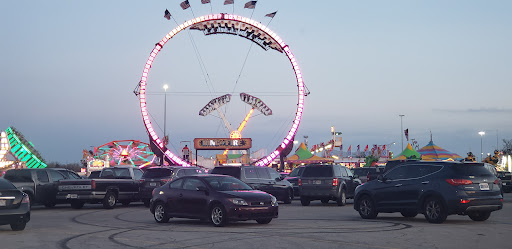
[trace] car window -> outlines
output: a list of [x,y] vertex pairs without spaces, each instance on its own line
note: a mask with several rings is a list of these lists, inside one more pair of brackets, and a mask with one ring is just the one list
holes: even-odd
[[101,171],[92,171],[89,176],[88,178],[91,179],[95,178],[99,178]]
[[300,175],[301,175],[301,174],[304,169],[304,167],[297,167],[299,168],[295,168],[289,175],[289,177],[296,177]]
[[74,172],[70,171],[66,171],[67,174],[69,179],[81,179],[81,177],[77,174]]
[[240,175],[241,171],[239,167],[232,167],[226,166],[228,167],[216,167],[209,173],[214,174],[227,175],[232,176],[238,178],[240,178]]
[[187,178],[184,183],[183,185],[183,189],[188,190],[192,190],[196,191],[197,190],[199,186],[201,186],[205,187],[201,180],[193,178]]
[[326,166],[312,166],[310,167],[306,167],[303,172],[302,177],[331,177],[333,176],[333,172],[332,167]]
[[249,168],[244,168],[243,171],[244,169],[245,178],[250,179],[257,179],[258,177],[257,173],[256,172],[256,168],[252,168],[253,167]]
[[144,173],[140,170],[135,170],[133,171],[134,175],[134,178],[137,180],[141,179],[141,178],[143,174]]
[[438,171],[442,169],[442,166],[438,165],[422,165],[419,167],[420,175],[421,177],[429,175]]
[[390,170],[385,176],[387,179],[392,180],[405,179],[406,177],[406,171],[407,171],[406,167],[402,166],[398,167],[396,167]]
[[275,169],[269,168],[268,169],[271,179],[281,178],[280,177],[282,176],[274,170]]
[[181,189],[182,187],[183,179],[179,179],[174,181],[169,184],[169,188],[174,189]]
[[36,175],[39,182],[49,182],[49,178],[47,173],[45,172],[47,171],[39,170],[37,172],[36,170]]
[[62,174],[61,173],[54,170],[48,170],[49,173],[53,181],[58,181],[64,179],[66,179],[66,177]]
[[336,177],[345,176],[346,176],[346,172],[345,174],[343,174],[344,172],[342,171],[345,171],[338,166],[336,164],[334,167],[333,165],[334,174]]
[[142,177],[143,178],[161,178],[170,177],[172,174],[172,169],[164,168],[150,168],[145,171]]
[[353,176],[352,172],[347,168],[345,168],[346,171],[348,176],[351,177],[349,176]]
[[269,174],[267,169],[269,168],[261,167],[255,167],[257,173],[259,177],[259,178],[264,179],[271,179],[270,174]]
[[10,170],[9,170],[5,173],[4,178],[10,181],[15,182],[31,182],[32,180],[31,170],[20,170],[12,169]]
[[340,168],[341,172],[341,176],[345,177],[349,177],[348,176],[347,170],[343,167]]
[[233,177],[207,177],[205,179],[208,184],[209,185],[214,189],[218,191],[224,191],[243,190],[253,190],[250,186],[238,179]]
[[189,169],[181,169],[184,170],[186,175],[192,175],[203,174],[205,173],[201,171],[201,170],[193,168]]
[[461,165],[452,165],[451,168],[453,172],[454,172],[456,176],[462,176],[467,177],[472,176],[481,177],[490,176],[494,176],[487,168],[477,165],[473,165],[463,164]]
[[183,169],[179,169],[177,173],[177,177],[182,177],[186,175],[184,170]]
[[12,183],[5,179],[1,179],[0,177],[0,189],[3,190],[16,189],[16,188]]
[[120,168],[118,169],[114,169],[114,172],[116,177],[125,178],[131,178],[130,172],[129,169],[125,168]]

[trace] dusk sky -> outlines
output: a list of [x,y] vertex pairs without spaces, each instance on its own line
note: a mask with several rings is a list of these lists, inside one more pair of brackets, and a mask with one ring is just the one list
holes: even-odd
[[[306,97],[304,115],[295,140],[303,141],[308,135],[309,145],[330,141],[330,127],[343,132],[343,149],[386,144],[396,154],[401,152],[401,121],[399,115],[403,115],[403,129],[409,129],[409,137],[415,139],[421,148],[429,142],[431,132],[435,144],[465,157],[469,150],[479,156],[482,140],[484,155],[503,145],[502,139],[512,139],[512,31],[512,1],[478,1],[474,0],[444,1],[327,1],[259,0],[254,10],[242,8],[246,1],[235,0],[234,14],[249,17],[266,25],[287,43],[298,60],[310,95]],[[81,159],[82,151],[115,140],[136,139],[149,143],[137,99],[133,92],[139,81],[146,61],[155,44],[180,23],[196,17],[213,13],[233,13],[233,5],[223,5],[224,0],[214,0],[204,6],[200,0],[190,0],[191,9],[181,10],[178,1],[59,1],[2,1],[0,59],[2,109],[0,113],[0,131],[14,125],[31,142],[47,162],[73,163]],[[285,137],[294,117],[297,103],[297,88],[292,68],[286,56],[274,50],[265,51],[245,38],[222,34],[205,36],[200,30],[183,31],[168,42],[153,64],[148,81],[148,108],[157,131],[162,137],[164,122],[164,84],[168,84],[166,128],[171,140],[169,148],[175,152],[180,149],[180,141],[190,141],[199,137],[227,137],[228,133],[217,113],[204,117],[197,114],[212,98],[231,93],[233,98],[222,110],[233,127],[238,127],[250,107],[239,99],[238,94],[243,91],[261,98],[274,112],[268,117],[256,112],[241,135],[253,138],[253,151],[264,148],[271,152]],[[165,8],[170,11],[174,19],[164,19]],[[264,16],[278,10],[274,19]],[[478,131],[486,131],[485,137],[478,135]],[[204,64],[207,74],[201,70],[200,63]]]

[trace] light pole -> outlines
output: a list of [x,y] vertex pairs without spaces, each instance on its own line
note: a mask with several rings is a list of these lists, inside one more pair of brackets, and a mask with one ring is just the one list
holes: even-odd
[[403,127],[402,118],[406,115],[399,115],[401,120],[401,130],[400,134],[401,132],[401,137],[402,151],[404,150],[403,147]]
[[168,87],[168,86],[166,83],[163,87],[165,92],[164,97],[164,141],[165,145],[167,145],[166,132],[166,94]]
[[481,131],[477,133],[481,136],[481,161],[483,161],[483,135],[485,135],[485,132],[484,131]]

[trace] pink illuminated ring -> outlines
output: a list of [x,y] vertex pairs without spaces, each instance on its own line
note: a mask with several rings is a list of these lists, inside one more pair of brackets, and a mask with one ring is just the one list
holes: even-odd
[[289,59],[295,73],[298,90],[298,100],[295,118],[286,136],[274,151],[268,155],[254,163],[258,166],[266,166],[272,163],[273,160],[278,157],[281,152],[288,144],[293,142],[292,140],[297,131],[303,114],[305,94],[305,87],[303,81],[302,74],[296,59],[290,49],[279,36],[263,25],[261,23],[245,17],[228,14],[215,14],[213,15],[207,15],[195,18],[185,22],[179,25],[170,32],[156,44],[149,57],[146,63],[140,80],[138,93],[143,121],[148,133],[151,138],[168,159],[179,165],[186,166],[190,166],[190,164],[174,154],[164,145],[163,141],[156,133],[151,122],[147,108],[146,95],[147,80],[151,66],[156,56],[167,42],[174,36],[180,32],[195,25],[200,24],[216,25],[226,21],[237,25],[246,26],[263,34],[270,41],[274,49],[285,53]]

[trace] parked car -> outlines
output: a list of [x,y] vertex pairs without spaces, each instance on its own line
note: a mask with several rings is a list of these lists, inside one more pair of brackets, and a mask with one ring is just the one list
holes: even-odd
[[273,196],[267,193],[253,189],[245,183],[234,177],[222,175],[197,175],[193,176],[184,176],[154,189],[154,193],[151,201],[150,210],[153,215],[156,222],[161,223],[167,223],[171,217],[190,218],[208,220],[215,226],[223,226],[230,221],[235,221],[255,220],[261,224],[268,224],[274,218],[278,218],[278,208],[277,199]]
[[5,179],[0,178],[0,225],[5,225],[9,224],[12,230],[17,231],[25,229],[26,225],[30,220],[30,201],[29,196],[25,193],[16,188],[12,183]]
[[260,190],[271,194],[277,198],[277,200],[282,201],[286,204],[291,204],[294,195],[291,183],[284,179],[273,169],[268,167],[250,166],[217,166],[209,172],[213,174],[230,175],[243,181],[254,189]]
[[102,203],[104,208],[111,209],[115,207],[118,201],[125,205],[129,205],[130,202],[139,200],[139,188],[140,180],[143,174],[141,170],[130,166],[118,166],[112,167],[102,168],[99,178],[91,179],[60,180],[58,187],[57,200],[62,201],[69,202],[72,208],[79,209],[83,207],[85,203]]
[[353,198],[355,189],[361,183],[359,179],[354,178],[351,171],[347,168],[341,165],[323,164],[310,164],[305,167],[299,182],[299,188],[301,195],[300,199],[303,206],[308,206],[312,200],[321,200],[322,203],[326,204],[331,200],[336,201],[339,206],[346,205],[346,198]]
[[511,172],[503,171],[498,171],[497,174],[498,174],[498,178],[500,178],[502,183],[502,190],[506,193],[510,193],[512,190],[512,174]]
[[435,223],[443,223],[450,214],[468,215],[473,221],[483,221],[488,219],[491,212],[502,209],[503,201],[499,185],[499,180],[493,174],[480,164],[476,164],[457,162],[442,162],[414,161],[400,164],[379,177],[376,181],[371,181],[357,188],[354,204],[354,209],[358,211],[361,217],[365,219],[373,219],[381,212],[390,213],[399,212],[405,217],[414,217],[419,213],[423,213],[428,222]]
[[141,181],[139,195],[145,206],[149,207],[153,189],[162,185],[177,178],[187,175],[206,174],[202,168],[198,167],[167,166],[157,166],[153,167],[145,168],[142,176],[140,180]]
[[294,196],[300,196],[299,184],[298,184],[305,166],[299,166],[292,170],[292,171],[286,178],[285,176],[285,180],[289,181],[292,185],[293,186],[293,190]]
[[358,178],[363,184],[369,181],[377,179],[378,175],[382,174],[384,171],[384,167],[357,167],[359,168],[355,168],[351,169],[352,172],[355,178]]
[[65,175],[58,171],[50,168],[44,168],[42,169],[13,169],[9,170],[5,173],[4,178],[10,181],[15,186],[23,192],[24,192],[29,196],[31,205],[36,203],[43,204],[49,208],[54,207],[57,203],[56,195],[58,191],[58,181],[68,179]]

